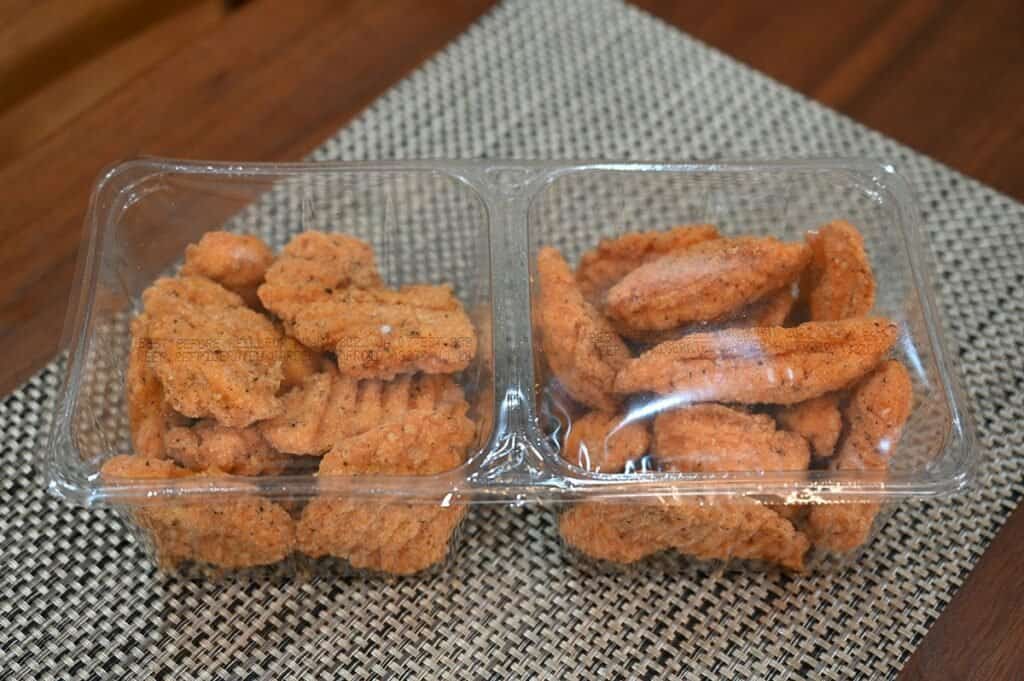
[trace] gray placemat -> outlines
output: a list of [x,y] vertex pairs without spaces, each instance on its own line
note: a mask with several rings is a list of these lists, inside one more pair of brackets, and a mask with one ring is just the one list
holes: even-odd
[[511,2],[489,14],[441,54],[402,82],[312,155],[314,159],[453,157],[693,159],[824,155],[863,156],[890,161],[911,179],[920,200],[940,273],[937,281],[978,424],[983,462],[977,488],[958,500],[903,505],[857,565],[836,574],[799,578],[767,573],[597,574],[567,562],[558,545],[552,516],[540,509],[494,508],[474,512],[466,530],[467,547],[446,575],[407,581],[317,580],[294,584],[189,582],[159,575],[112,511],[70,508],[46,496],[33,472],[32,458],[44,441],[61,368],[51,364],[0,405],[0,669],[5,679],[159,678],[163,679],[362,678],[556,678],[833,679],[894,677],[1022,494],[1024,394],[1024,206],[799,96],[636,10],[614,2],[561,2]]

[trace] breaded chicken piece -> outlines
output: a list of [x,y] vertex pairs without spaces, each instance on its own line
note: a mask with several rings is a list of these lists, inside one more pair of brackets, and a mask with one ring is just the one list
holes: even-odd
[[198,243],[187,245],[185,252],[185,262],[181,269],[181,276],[201,276],[212,280],[238,295],[251,307],[259,306],[259,301],[256,292],[274,258],[273,253],[267,244],[257,237],[248,235],[240,235],[222,231],[214,231],[205,233]]
[[243,476],[274,475],[282,473],[291,461],[291,456],[276,451],[268,444],[255,426],[244,428],[233,428],[220,425],[213,421],[204,420],[191,427],[174,427],[168,433],[166,439],[167,456],[185,468],[195,471],[218,470],[229,474]]
[[433,286],[408,286],[399,290],[379,289],[347,289],[334,293],[330,298],[305,304],[284,324],[288,333],[310,348],[335,352],[340,372],[355,378],[389,379],[399,374],[421,371],[428,373],[453,373],[466,368],[475,355],[477,344],[476,334],[471,321],[448,285]]
[[784,287],[796,279],[810,259],[810,250],[805,244],[787,244],[770,237],[739,237],[716,239],[697,244],[681,252],[665,255],[635,269],[608,291],[604,310],[620,329],[647,331],[667,330],[691,322],[708,321],[722,318]]
[[314,559],[329,555],[347,560],[353,568],[400,575],[414,574],[442,562],[447,556],[452,535],[465,514],[465,505],[443,507],[438,504],[389,502],[339,499],[335,500],[316,499],[305,508],[298,526],[298,543],[300,551]]
[[[831,466],[835,470],[886,470],[911,412],[913,398],[911,380],[905,367],[897,361],[887,361],[857,385],[844,411],[848,429]],[[880,507],[879,503],[840,503],[813,507],[809,513],[807,531],[815,545],[833,552],[848,552],[860,546],[867,540]]]
[[[281,505],[254,495],[242,495],[218,501],[173,500],[140,505],[131,511],[136,521],[149,535],[154,544],[160,566],[171,568],[184,561],[193,561],[230,569],[236,569],[276,563],[289,555],[294,547],[294,522]],[[116,483],[127,479],[148,480],[191,477],[201,475],[178,466],[169,460],[158,460],[135,456],[115,456],[106,463],[100,472],[105,481]]]
[[795,571],[804,570],[804,557],[811,543],[788,520],[756,501],[741,498],[703,503],[689,499],[668,498],[650,502],[622,503],[580,503],[563,513],[560,519],[560,531],[566,542],[593,558],[621,563],[632,563],[659,552],[670,549],[702,560],[735,558],[767,561]]
[[537,268],[540,291],[535,313],[542,348],[550,370],[571,396],[588,407],[613,412],[618,401],[612,391],[616,373],[630,358],[629,351],[608,323],[592,305],[585,301],[576,284],[570,268],[557,250],[547,247],[541,249],[537,257]]
[[187,423],[188,419],[175,412],[165,398],[163,387],[150,365],[152,345],[145,339],[141,321],[137,319],[132,322],[132,342],[126,375],[126,398],[130,423],[133,449],[137,455],[150,458],[163,458],[165,454],[164,440],[169,429]]
[[724,328],[750,328],[784,326],[796,302],[796,298],[793,294],[791,289],[787,286],[762,298],[743,309],[735,317],[724,324]]
[[786,323],[796,303],[796,299],[789,286],[784,288],[719,319],[688,324],[661,331],[639,330],[612,321],[612,326],[624,337],[639,343],[652,345],[680,338],[689,334],[747,328],[782,326]]
[[133,327],[137,335],[133,342],[149,344],[150,365],[161,383],[167,400],[177,412],[192,418],[212,417],[224,425],[242,428],[280,412],[281,404],[275,396],[282,377],[280,350],[282,337],[272,323],[264,316],[246,307],[240,297],[208,279],[197,277],[161,278],[143,293],[143,310]]
[[264,306],[283,319],[293,319],[298,310],[307,303],[328,299],[334,292],[349,288],[375,289],[383,286],[372,247],[368,243],[348,235],[307,231],[293,237],[267,271],[264,284],[259,288],[258,295]]
[[811,445],[816,457],[829,457],[833,454],[842,429],[842,418],[839,407],[839,393],[830,393],[779,409],[776,413],[776,418],[782,427],[804,437]]
[[682,472],[741,472],[800,471],[808,469],[810,453],[805,439],[793,433],[776,430],[775,421],[768,415],[752,414],[716,404],[701,404],[663,412],[656,417],[654,424],[654,452],[659,462],[666,470]]
[[816,232],[807,232],[807,241],[813,255],[810,263],[800,280],[800,293],[806,304],[811,321],[825,322],[853,317],[862,317],[870,312],[875,303],[875,276],[871,271],[871,264],[864,250],[864,240],[857,228],[844,220],[837,220],[827,224]]
[[601,240],[597,247],[583,254],[576,271],[576,280],[582,295],[595,306],[599,306],[605,294],[611,287],[637,267],[665,254],[684,250],[698,243],[718,238],[718,231],[712,224],[680,225],[664,232],[654,231],[628,233],[617,237]]
[[640,422],[626,423],[626,414],[592,411],[572,421],[561,452],[563,459],[590,472],[605,473],[621,473],[628,461],[640,458],[647,452],[650,442],[650,436],[647,424]]
[[282,380],[279,389],[279,394],[303,384],[306,379],[319,371],[326,360],[322,355],[307,348],[290,336],[284,336],[282,331],[281,359],[282,363]]
[[859,318],[834,322],[811,322],[792,328],[760,328],[696,334],[663,343],[626,364],[617,375],[614,388],[621,394],[648,392],[678,395],[691,402],[723,402],[793,404],[843,388],[875,367],[895,343],[899,330],[894,322],[878,318]]
[[258,425],[262,433],[275,449],[293,454],[318,455],[327,451],[338,442],[393,420],[401,420],[413,409],[427,409],[450,418],[466,416],[468,406],[462,390],[451,376],[422,374],[401,376],[391,381],[365,380],[361,381],[341,375],[331,366],[326,371],[312,375],[299,387],[283,396],[284,408],[280,415]]
[[[313,557],[331,555],[347,560],[353,567],[397,574],[412,574],[441,561],[446,555],[450,536],[464,514],[463,506],[446,507],[437,502],[408,503],[375,501],[363,499],[337,499],[321,496],[307,506],[298,525],[300,550]],[[382,425],[339,443],[323,458],[318,475],[321,480],[334,476],[377,475],[431,475],[462,465],[475,432],[473,424],[464,416],[446,416],[428,409],[409,412],[401,421]]]

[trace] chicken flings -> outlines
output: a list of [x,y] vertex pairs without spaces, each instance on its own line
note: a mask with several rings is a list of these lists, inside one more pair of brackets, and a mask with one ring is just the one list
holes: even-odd
[[414,574],[442,562],[448,553],[452,535],[466,512],[464,506],[443,507],[438,504],[390,502],[359,500],[335,500],[315,499],[304,509],[297,531],[299,549],[307,555],[316,558],[330,555],[346,560],[353,568],[399,575]]
[[307,231],[293,237],[267,271],[264,284],[259,288],[258,295],[264,306],[283,319],[291,319],[304,304],[329,298],[333,293],[350,287],[368,289],[383,287],[372,247],[368,243],[348,235]]
[[148,346],[150,366],[162,385],[167,401],[177,412],[192,418],[212,417],[224,425],[241,428],[279,413],[281,404],[275,396],[282,377],[280,350],[283,337],[266,317],[246,307],[240,297],[208,279],[197,277],[161,278],[143,293],[143,311],[136,320],[134,341]]
[[165,398],[163,387],[150,365],[151,343],[143,338],[142,323],[137,319],[132,322],[132,342],[126,375],[126,399],[130,423],[133,449],[139,455],[151,458],[162,458],[165,454],[164,440],[168,429],[187,422],[186,418],[175,412]]
[[576,279],[581,293],[592,304],[599,305],[608,289],[637,267],[665,254],[684,250],[696,244],[719,237],[717,230],[712,224],[681,225],[664,232],[653,231],[628,233],[614,238],[600,240],[597,247],[583,254],[576,271]]
[[428,409],[447,417],[465,416],[468,409],[462,390],[450,376],[422,374],[401,376],[391,381],[358,380],[339,374],[332,366],[325,371],[311,376],[299,387],[292,390],[283,397],[284,408],[281,414],[260,424],[261,433],[277,450],[294,454],[317,455],[324,453],[341,440],[364,432],[380,424],[400,419],[413,409]]
[[[904,366],[897,361],[887,361],[857,385],[843,412],[848,429],[831,466],[835,470],[886,470],[898,443],[912,407],[912,386],[909,375]],[[815,545],[830,551],[847,552],[857,548],[867,540],[880,506],[877,502],[818,505],[812,508],[809,514],[807,531]]]
[[561,452],[563,459],[590,472],[607,473],[619,473],[623,471],[627,462],[641,457],[647,452],[650,442],[650,437],[647,424],[640,422],[627,422],[626,414],[592,411],[572,421]]
[[629,351],[607,322],[590,303],[585,301],[577,286],[571,270],[556,249],[543,247],[537,255],[537,269],[540,289],[536,320],[545,357],[552,373],[574,399],[590,407],[607,411],[614,410],[617,400],[612,392],[616,373],[629,359]]
[[828,321],[863,316],[869,313],[874,305],[876,285],[870,264],[865,251],[863,238],[857,229],[846,221],[836,220],[807,235],[807,241],[813,254],[811,261],[804,273],[800,285],[802,298],[806,301],[810,319],[814,321]]
[[808,469],[810,458],[808,445],[802,437],[793,433],[777,430],[773,419],[766,415],[748,413],[717,404],[702,404],[662,412],[656,418],[654,424],[654,452],[659,462],[666,470],[684,472],[734,472],[801,471]]
[[657,331],[670,329],[687,323],[719,319],[782,288],[796,279],[810,259],[810,250],[805,244],[788,244],[769,237],[739,237],[716,239],[697,244],[683,251],[662,256],[633,270],[608,291],[604,310],[620,330]]
[[309,348],[335,353],[340,371],[353,377],[387,379],[399,374],[420,371],[431,373],[449,373],[463,370],[475,356],[477,340],[472,324],[450,286],[408,286],[398,290],[385,289],[377,269],[372,248],[364,242],[346,235],[306,232],[294,238],[267,272],[265,283],[259,288],[259,296],[265,307],[282,319],[287,333]]
[[474,424],[462,413],[445,413],[429,408],[414,408],[402,416],[400,420],[375,426],[358,435],[337,442],[320,462],[319,476],[338,475],[428,475],[456,468],[464,462],[467,450],[475,434]]
[[404,372],[451,373],[465,369],[476,354],[477,339],[473,325],[449,285],[433,286],[408,286],[399,290],[379,289],[347,289],[334,293],[331,297],[304,305],[284,321],[287,332],[308,347],[335,352],[340,372],[355,378],[389,379]]
[[777,421],[786,429],[802,436],[811,444],[815,457],[830,457],[833,453],[842,429],[842,418],[839,407],[839,393],[830,393],[780,409],[776,413]]
[[685,499],[666,499],[648,502],[622,503],[580,503],[563,513],[560,519],[560,530],[567,543],[594,558],[622,563],[631,563],[665,550],[673,549],[685,555],[705,560],[749,559],[775,563],[794,571],[804,570],[804,557],[810,545],[806,537],[788,521],[769,508],[754,501],[739,498],[730,500],[711,500],[707,502]]
[[205,233],[198,243],[187,245],[185,252],[185,262],[181,270],[182,276],[200,276],[213,280],[241,297],[251,308],[260,304],[256,292],[274,258],[272,251],[262,240],[255,236],[234,234],[222,231],[214,231]]
[[652,392],[677,395],[689,402],[724,402],[793,404],[845,387],[878,364],[895,343],[898,331],[895,323],[885,319],[861,318],[834,322],[812,322],[791,328],[759,328],[695,334],[661,344],[626,364],[617,375],[614,388],[620,393]]
[[244,428],[233,428],[220,425],[212,421],[201,421],[193,426],[172,428],[166,435],[166,455],[185,468],[195,471],[218,470],[229,474],[243,476],[274,475],[282,473],[289,465],[291,457],[276,451],[267,443],[255,426]]
[[[447,552],[450,535],[464,514],[463,506],[444,506],[437,500],[408,503],[320,496],[307,506],[297,528],[301,551],[313,557],[330,555],[347,560],[353,567],[399,574],[418,572],[442,560]],[[408,413],[399,421],[374,427],[362,434],[339,442],[322,460],[318,476],[322,480],[335,476],[384,475],[431,475],[462,465],[475,432],[472,422],[462,415],[444,415],[430,409],[417,409]]]
[[[136,521],[149,535],[154,545],[159,563],[166,567],[172,567],[184,561],[193,561],[230,569],[244,568],[275,563],[287,557],[293,551],[295,540],[295,523],[281,505],[255,495],[246,494],[218,500],[174,500],[142,505],[132,510]],[[101,471],[102,478],[110,482],[194,477],[200,475],[181,467],[166,459],[156,460],[138,456],[116,456],[106,462]]]

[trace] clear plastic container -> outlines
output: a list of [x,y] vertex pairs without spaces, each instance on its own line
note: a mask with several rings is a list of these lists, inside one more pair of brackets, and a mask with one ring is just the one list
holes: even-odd
[[[51,492],[79,504],[112,504],[131,514],[163,567],[258,571],[333,569],[406,574],[437,568],[461,549],[458,527],[470,504],[542,502],[559,514],[572,552],[626,564],[664,554],[688,560],[746,558],[774,532],[799,532],[808,508],[872,508],[906,498],[956,493],[971,481],[975,462],[972,428],[954,366],[946,352],[912,194],[891,166],[859,160],[830,160],[700,164],[443,161],[298,164],[233,164],[146,159],[124,162],[101,177],[92,196],[64,337],[71,356],[45,464]],[[806,232],[838,218],[858,227],[878,286],[871,315],[891,319],[899,339],[883,354],[902,363],[911,381],[913,406],[886,470],[836,470],[820,465],[812,470],[680,470],[638,444],[623,472],[605,472],[562,453],[565,434],[586,412],[553,378],[544,344],[538,253],[553,246],[573,265],[601,239],[695,223],[714,224],[720,236],[749,235],[802,243]],[[457,377],[476,429],[461,466],[429,475],[316,475],[318,457],[304,457],[281,474],[252,477],[212,474],[171,477],[140,475],[113,480],[99,472],[113,456],[133,453],[125,394],[132,318],[141,310],[141,292],[162,276],[174,275],[187,245],[216,230],[259,236],[277,251],[301,231],[347,233],[371,244],[387,286],[450,283],[477,333],[477,351]],[[649,425],[653,418],[696,398],[635,391],[614,397],[627,421]],[[314,502],[329,510],[314,528],[338,526],[345,536],[323,551],[304,552],[295,532]],[[581,550],[571,538],[603,524],[622,551]],[[727,408],[766,427],[780,407],[761,404],[738,407],[729,399]],[[768,557],[795,570],[818,564],[829,551],[806,547],[798,562]],[[714,547],[694,545],[703,532]],[[631,344],[634,358],[645,347]]]

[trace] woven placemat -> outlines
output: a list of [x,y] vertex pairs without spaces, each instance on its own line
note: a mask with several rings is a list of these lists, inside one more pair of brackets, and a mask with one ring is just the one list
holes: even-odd
[[768,573],[702,572],[597,574],[568,562],[559,546],[551,514],[537,508],[475,509],[466,529],[466,549],[445,576],[394,582],[320,579],[292,584],[191,582],[160,575],[112,511],[71,508],[45,495],[31,461],[45,439],[61,367],[51,364],[0,404],[0,668],[5,679],[159,678],[163,679],[362,678],[554,678],[833,679],[894,677],[1019,499],[1022,493],[1024,392],[1024,206],[837,115],[639,12],[616,2],[512,2],[490,13],[441,54],[402,82],[313,154],[314,160],[453,157],[696,159],[827,155],[864,156],[890,161],[909,177],[920,200],[936,259],[953,354],[959,358],[979,429],[983,464],[975,491],[954,501],[904,504],[858,564],[836,574],[797,578]]

